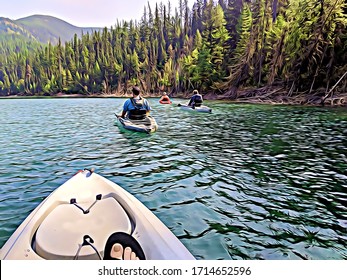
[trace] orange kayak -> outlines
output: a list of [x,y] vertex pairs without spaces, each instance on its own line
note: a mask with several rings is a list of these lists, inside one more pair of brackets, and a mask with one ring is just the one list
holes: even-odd
[[171,104],[172,103],[170,99],[168,98],[170,97],[164,96],[159,100],[159,103],[164,104]]

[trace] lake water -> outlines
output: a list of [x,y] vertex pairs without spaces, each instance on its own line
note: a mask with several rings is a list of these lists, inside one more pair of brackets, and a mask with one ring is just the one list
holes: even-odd
[[159,128],[156,133],[149,135],[121,130],[115,123],[115,112],[119,113],[125,99],[14,99],[0,100],[0,245],[1,247],[24,219],[43,199],[80,169],[94,167],[97,173],[117,183],[134,195],[159,217],[185,245],[197,259],[347,259],[347,111],[343,109],[311,108],[282,106],[248,105],[238,105],[217,101],[205,101],[213,110],[213,114],[201,114],[182,111],[175,105],[184,100],[174,100],[174,105],[160,105],[157,99],[149,99]]

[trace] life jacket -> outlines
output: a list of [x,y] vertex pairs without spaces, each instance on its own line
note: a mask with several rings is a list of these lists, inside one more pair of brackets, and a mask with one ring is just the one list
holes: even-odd
[[129,110],[128,117],[133,120],[141,120],[145,118],[146,116],[147,111],[143,106],[144,101],[143,98],[139,97],[141,98],[137,100],[138,99],[130,98],[130,99],[135,109]]

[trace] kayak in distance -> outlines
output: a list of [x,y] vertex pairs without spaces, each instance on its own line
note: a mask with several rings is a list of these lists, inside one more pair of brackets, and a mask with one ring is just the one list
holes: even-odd
[[160,104],[172,104],[172,102],[166,92],[164,92],[159,101]]
[[194,260],[195,258],[173,233],[145,206],[131,194],[116,184],[91,170],[84,169],[80,171],[56,189],[34,209],[16,230],[0,250],[0,260],[88,260],[113,259],[111,249],[115,243],[119,243],[125,247],[130,246],[139,259],[154,260]]
[[191,106],[180,104],[176,105],[182,110],[194,112],[205,113],[212,113],[212,109],[204,105],[196,106],[194,108]]
[[125,129],[138,132],[151,133],[155,132],[158,128],[158,125],[155,119],[151,116],[147,116],[143,119],[139,120],[135,120],[127,118],[128,117],[122,118],[121,116],[117,115],[116,114],[118,122],[124,129]]
[[172,101],[170,100],[159,100],[159,103],[162,104],[172,104]]

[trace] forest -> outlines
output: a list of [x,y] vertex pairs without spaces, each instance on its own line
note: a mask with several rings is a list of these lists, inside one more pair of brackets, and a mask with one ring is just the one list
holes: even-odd
[[139,85],[146,94],[155,95],[165,91],[174,96],[197,89],[206,96],[236,100],[266,100],[282,102],[291,99],[303,104],[319,102],[323,104],[328,101],[338,105],[347,103],[347,7],[344,0],[322,0],[318,1],[306,0],[196,0],[192,7],[188,7],[188,0],[179,0],[179,7],[173,10],[171,4],[158,3],[155,7],[145,6],[142,18],[138,20],[117,22],[113,27],[89,34],[75,35],[73,39],[63,44],[59,41],[56,45],[30,43],[18,40],[4,41],[0,42],[0,96],[15,95],[55,95],[59,93],[93,95],[126,94],[133,85]]

